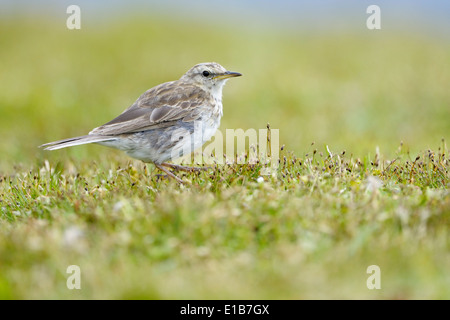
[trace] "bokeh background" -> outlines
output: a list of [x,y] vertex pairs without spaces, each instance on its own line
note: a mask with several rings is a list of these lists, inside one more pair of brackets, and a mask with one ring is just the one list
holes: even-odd
[[[189,68],[198,62],[217,61],[227,68],[243,73],[244,77],[229,82],[224,91],[224,116],[221,128],[265,128],[267,123],[280,130],[280,143],[301,156],[313,141],[321,148],[328,144],[331,150],[351,152],[360,156],[374,152],[377,145],[383,154],[393,155],[401,141],[414,152],[439,146],[441,139],[450,137],[450,26],[448,1],[324,1],[319,3],[308,1],[94,1],[81,0],[77,1],[0,1],[0,169],[3,173],[18,165],[26,167],[44,159],[57,159],[68,156],[78,159],[94,158],[118,152],[94,145],[51,153],[40,150],[37,146],[46,142],[83,134],[115,117],[133,102],[145,90],[163,82],[177,79]],[[66,26],[67,8],[72,3],[81,7],[81,30],[68,30]],[[367,8],[372,3],[381,7],[381,30],[368,30],[366,26]]]

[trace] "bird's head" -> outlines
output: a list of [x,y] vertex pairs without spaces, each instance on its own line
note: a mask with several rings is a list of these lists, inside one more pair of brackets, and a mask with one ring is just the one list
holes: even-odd
[[180,80],[188,82],[201,87],[207,90],[215,91],[217,90],[221,90],[223,86],[229,78],[241,76],[242,74],[237,72],[227,71],[224,67],[217,63],[213,62],[207,63],[201,63],[196,65],[189,70],[182,76]]

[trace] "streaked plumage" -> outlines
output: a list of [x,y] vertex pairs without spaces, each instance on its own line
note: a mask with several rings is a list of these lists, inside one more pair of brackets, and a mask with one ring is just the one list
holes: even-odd
[[236,72],[230,72],[217,63],[201,63],[192,68],[178,80],[161,84],[146,91],[127,109],[117,117],[103,125],[94,129],[86,135],[48,143],[41,146],[48,150],[54,150],[89,143],[96,143],[125,151],[129,156],[147,162],[152,162],[159,168],[180,182],[182,181],[162,166],[178,169],[190,169],[185,167],[167,164],[165,162],[184,155],[184,151],[188,150],[192,151],[200,147],[213,136],[219,126],[222,113],[222,88],[228,78],[242,75]]

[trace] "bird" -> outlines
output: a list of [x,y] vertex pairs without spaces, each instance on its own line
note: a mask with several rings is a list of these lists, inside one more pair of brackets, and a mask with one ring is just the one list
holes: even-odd
[[243,75],[238,72],[228,71],[222,66],[215,62],[198,63],[188,70],[180,79],[160,84],[146,91],[130,106],[118,116],[110,121],[90,131],[89,134],[51,142],[38,146],[48,150],[53,150],[80,145],[93,143],[121,150],[131,157],[147,163],[152,163],[159,169],[180,183],[185,183],[168,169],[196,172],[205,168],[182,166],[167,162],[191,153],[212,138],[219,126],[223,114],[222,95],[222,90],[228,79]]

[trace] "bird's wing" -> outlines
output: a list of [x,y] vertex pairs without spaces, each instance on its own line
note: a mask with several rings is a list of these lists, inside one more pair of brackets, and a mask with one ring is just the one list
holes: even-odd
[[207,105],[209,96],[205,91],[196,86],[177,81],[173,81],[159,85],[147,91],[139,97],[137,101],[116,118],[105,124],[92,130],[89,134],[104,135],[115,135],[138,132],[152,129],[170,126],[175,122],[179,120],[189,122],[197,120],[201,114],[201,106]]

